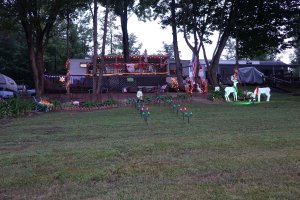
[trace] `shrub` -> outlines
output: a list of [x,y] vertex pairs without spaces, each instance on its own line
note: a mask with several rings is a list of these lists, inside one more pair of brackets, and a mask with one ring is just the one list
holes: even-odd
[[87,101],[82,104],[82,106],[87,107],[95,107],[108,106],[118,104],[119,102],[115,100],[111,99],[112,100],[107,100],[101,103],[93,101]]
[[85,103],[84,101],[82,105],[85,107],[94,107],[98,106],[99,103],[92,101],[86,101]]
[[118,104],[119,102],[115,100],[111,99],[112,100],[107,100],[102,103],[104,106],[108,106]]
[[179,100],[186,100],[191,99],[191,95],[184,93],[186,94],[177,94],[177,97],[175,97]]
[[54,109],[58,107],[61,107],[62,105],[62,103],[60,101],[56,100],[50,100],[50,103],[52,103],[54,107]]
[[17,98],[13,98],[6,100],[4,100],[0,101],[0,118],[11,117],[18,117],[25,114],[27,112],[32,110],[34,106],[33,102],[28,100],[23,99],[19,97],[15,97]]
[[151,103],[153,99],[151,96],[145,96],[143,100],[144,100],[145,103]]
[[220,90],[219,91],[215,91],[211,92],[208,96],[208,99],[212,100],[215,99],[222,99],[223,101],[224,97],[224,92],[225,94],[224,89],[225,88],[220,88]]
[[163,95],[156,97],[156,101],[157,100],[163,101],[172,100],[173,97],[170,95]]

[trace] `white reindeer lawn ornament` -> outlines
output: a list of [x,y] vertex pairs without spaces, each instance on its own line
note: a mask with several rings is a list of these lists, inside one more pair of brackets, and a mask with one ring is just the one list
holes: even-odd
[[256,87],[256,88],[253,93],[252,96],[253,99],[255,99],[257,95],[257,101],[260,102],[261,94],[263,94],[267,96],[267,100],[265,101],[269,101],[270,99],[270,95],[271,97],[270,93],[271,89],[268,87],[262,88]]
[[233,94],[233,100],[236,101],[237,101],[237,85],[238,81],[237,80],[233,80],[233,87],[225,87],[224,92],[225,90],[225,92],[224,96],[226,101],[230,101],[230,98],[229,97],[232,92]]

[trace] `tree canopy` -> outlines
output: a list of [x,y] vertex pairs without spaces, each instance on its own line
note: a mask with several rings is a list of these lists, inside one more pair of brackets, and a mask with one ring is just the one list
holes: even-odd
[[[278,53],[285,49],[292,47],[296,47],[296,57],[293,62],[299,62],[299,2],[295,0],[279,0],[275,1],[259,0],[255,1],[251,0],[174,0],[170,1],[164,0],[108,0],[100,0],[97,2],[104,6],[108,2],[111,13],[108,22],[107,44],[110,48],[111,53],[117,53],[116,47],[122,48],[120,52],[124,54],[125,62],[130,54],[138,54],[142,45],[137,42],[139,38],[133,34],[129,34],[127,28],[128,16],[134,13],[142,20],[155,19],[159,18],[162,27],[171,26],[173,31],[173,42],[172,46],[175,58],[179,61],[179,52],[177,44],[177,31],[183,31],[186,41],[192,52],[199,57],[201,53],[207,62],[210,84],[217,85],[216,70],[219,60],[228,41],[232,40],[230,50],[235,47],[236,58],[247,59],[262,58],[272,58]],[[9,0],[0,2],[0,58],[1,72],[7,72],[20,79],[18,74],[32,74],[36,89],[41,95],[43,91],[43,75],[45,71],[49,73],[65,73],[64,64],[67,57],[67,44],[70,50],[69,55],[73,57],[81,57],[91,54],[90,42],[92,38],[91,17],[85,14],[85,7],[93,1],[73,0],[50,1],[24,0]],[[209,37],[216,33],[220,34],[212,58],[207,58],[206,51],[207,45],[212,43]],[[120,43],[114,39],[116,26],[112,23],[114,15],[120,17],[122,34]],[[104,31],[103,24],[99,28]],[[178,63],[178,71],[180,71],[180,63]],[[24,58],[27,53],[27,59]]]

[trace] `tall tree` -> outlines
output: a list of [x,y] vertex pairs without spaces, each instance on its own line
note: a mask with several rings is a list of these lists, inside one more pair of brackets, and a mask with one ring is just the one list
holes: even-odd
[[[99,73],[98,84],[97,93],[99,94],[101,91],[103,73],[104,65],[104,60],[106,44],[107,34],[108,20],[108,16],[110,9],[109,4],[110,0],[105,0],[105,15],[104,20],[103,35],[102,46],[101,57],[99,69]],[[102,101],[102,96],[101,99]]]
[[121,23],[122,35],[123,49],[124,61],[125,63],[129,61],[129,44],[128,27],[127,29],[128,21],[128,14],[133,11],[135,0],[111,0],[111,5],[113,10],[116,15],[120,17]]
[[161,54],[165,54],[169,55],[171,59],[174,59],[175,57],[174,53],[174,49],[173,44],[168,44],[164,42],[162,42],[163,48],[163,50],[159,50],[158,53]]
[[[153,9],[154,14],[154,18],[155,20],[158,16],[160,18],[161,22],[161,24],[163,28],[170,25],[172,29],[172,34],[174,53],[176,69],[177,74],[177,78],[179,85],[179,86],[182,90],[184,88],[183,84],[182,71],[182,67],[180,61],[178,45],[177,32],[177,27],[178,25],[176,17],[178,10],[177,12],[179,5],[179,1],[171,0],[172,1],[166,0],[141,0],[140,3],[141,6],[145,11],[148,5],[151,9]],[[150,9],[146,10],[150,13]]]
[[6,30],[2,29],[0,31],[0,73],[4,74],[12,78],[18,82],[16,83],[21,83],[26,84],[33,85],[33,79],[32,81],[31,71],[29,63],[26,52],[27,48],[26,43],[24,43],[24,35],[19,31],[23,28],[16,24],[17,27],[10,30]]
[[[285,48],[291,45],[285,41],[290,31],[290,26],[293,22],[293,17],[295,16],[296,10],[293,6],[297,1],[282,0],[276,1],[259,0],[257,1],[246,0],[242,2],[237,0],[226,0],[204,1],[188,0],[189,4],[185,7],[189,8],[182,11],[187,12],[192,17],[201,17],[205,20],[197,20],[195,26],[195,21],[191,20],[187,21],[187,26],[196,27],[199,37],[208,36],[214,31],[219,31],[219,38],[211,61],[209,63],[206,56],[205,45],[211,41],[203,39],[200,42],[208,68],[208,72],[210,83],[217,86],[218,82],[216,76],[217,69],[220,57],[228,39],[230,36],[234,38],[238,35],[239,47],[239,55],[242,55],[247,49],[248,55],[252,52],[256,52],[257,50],[270,51],[277,51]],[[196,12],[190,12],[192,8],[196,8]],[[217,6],[210,6],[213,2]]]
[[1,7],[5,8],[7,14],[14,18],[18,22],[20,22],[23,28],[25,34],[28,51],[29,59],[33,74],[37,95],[41,96],[44,92],[44,73],[45,69],[44,62],[44,55],[46,47],[48,43],[50,33],[57,18],[65,13],[67,5],[75,10],[74,8],[79,5],[80,1],[72,1],[68,0],[54,1],[22,0],[24,1],[18,0],[8,0],[1,2]]
[[98,48],[98,43],[97,39],[98,35],[97,28],[98,22],[97,18],[98,14],[98,5],[97,0],[94,0],[93,3],[94,8],[93,13],[93,46],[94,44],[93,51],[93,85],[93,93],[96,94],[97,92],[97,66]]
[[[129,45],[129,51],[130,55],[136,55],[140,54],[142,46],[143,46],[141,42],[140,44],[138,40],[137,41],[137,37],[134,33],[130,33],[132,34],[129,34],[129,41],[128,39]],[[121,34],[117,34],[116,37],[117,38],[115,42],[115,53],[117,54],[121,54],[122,52],[123,47],[122,36]]]

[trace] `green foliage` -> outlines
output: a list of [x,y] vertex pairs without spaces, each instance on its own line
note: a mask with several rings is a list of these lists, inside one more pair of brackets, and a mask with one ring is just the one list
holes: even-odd
[[191,95],[185,93],[183,94],[177,94],[176,99],[181,100],[186,100],[191,99]]
[[18,117],[25,114],[27,112],[32,110],[34,105],[33,104],[31,101],[16,97],[17,98],[13,98],[6,100],[1,100],[0,103],[0,118],[11,117]]
[[112,100],[107,100],[102,103],[103,106],[109,106],[118,104],[119,102],[116,100],[110,99]]
[[219,91],[211,90],[209,91],[213,91],[208,94],[208,99],[212,100],[217,99],[223,100],[224,99],[224,95],[225,91],[224,93],[224,88],[221,87]]
[[62,105],[62,103],[58,100],[49,100],[49,102],[53,104],[54,108],[54,109],[58,107],[61,107]]
[[160,96],[159,96],[155,99],[162,101],[172,100],[173,97],[170,95],[162,95]]
[[119,102],[115,100],[111,99],[112,100],[106,100],[101,103],[99,102],[91,101],[87,101],[82,104],[82,106],[87,107],[97,107],[106,106],[110,106],[118,104]]
[[144,98],[143,99],[145,103],[151,103],[153,100],[154,99],[150,96],[144,96]]
[[16,24],[15,27],[16,30],[0,30],[0,73],[4,74],[12,78],[19,83],[29,85],[33,85],[32,73],[29,65],[28,58],[27,48],[25,40],[23,33],[16,31],[21,27]]
[[99,103],[98,102],[90,101],[85,101],[87,102],[83,102],[82,106],[87,107],[95,107],[99,106]]

